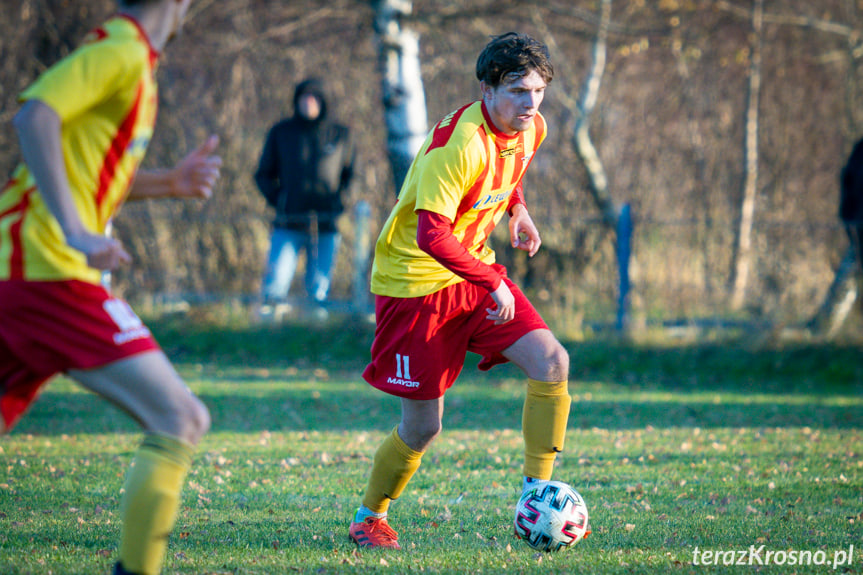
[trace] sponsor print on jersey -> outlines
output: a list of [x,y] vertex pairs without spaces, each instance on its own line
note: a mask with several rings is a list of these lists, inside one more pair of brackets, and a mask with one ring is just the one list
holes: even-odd
[[473,210],[487,209],[503,202],[508,201],[512,191],[506,191],[481,197],[472,207]]
[[518,142],[516,146],[500,150],[499,154],[499,158],[506,158],[524,152],[524,145],[522,142]]
[[108,299],[103,304],[103,308],[115,324],[121,330],[113,335],[114,344],[121,345],[133,340],[146,338],[150,336],[150,331],[125,301],[117,299]]
[[426,150],[425,155],[437,148],[444,146],[449,140],[452,135],[460,117],[464,112],[472,103],[452,112],[446,116],[434,127],[433,132],[432,141]]

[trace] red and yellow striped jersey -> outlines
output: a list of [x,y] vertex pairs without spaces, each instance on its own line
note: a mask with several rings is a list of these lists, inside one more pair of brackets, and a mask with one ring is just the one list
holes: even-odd
[[519,184],[536,151],[546,136],[546,126],[543,116],[536,114],[532,127],[513,136],[506,136],[495,128],[482,101],[476,101],[444,117],[432,130],[414,160],[399,195],[398,201],[385,224],[377,241],[371,279],[371,292],[392,297],[417,297],[430,294],[463,280],[418,247],[416,238],[418,217],[415,210],[426,210],[446,216],[454,223],[453,234],[469,253],[488,265],[494,262],[494,252],[486,245],[487,239],[504,214],[513,191]]
[[[52,108],[62,121],[61,140],[70,189],[84,226],[93,233],[101,233],[124,200],[152,136],[157,110],[157,86],[154,76],[159,54],[152,47],[143,29],[131,18],[121,15],[111,19],[88,35],[81,47],[52,67],[20,95],[20,101],[38,100]],[[100,271],[87,266],[84,254],[67,246],[58,222],[46,207],[27,166],[21,163],[0,194],[0,279],[49,280],[76,279],[92,283],[99,283]]]

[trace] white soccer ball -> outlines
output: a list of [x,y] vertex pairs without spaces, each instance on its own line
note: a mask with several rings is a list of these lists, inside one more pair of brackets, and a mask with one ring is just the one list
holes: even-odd
[[574,546],[589,533],[588,512],[586,504],[580,494],[566,483],[557,481],[540,482],[523,493],[517,504],[514,523],[516,536],[535,549],[547,552],[553,552]]

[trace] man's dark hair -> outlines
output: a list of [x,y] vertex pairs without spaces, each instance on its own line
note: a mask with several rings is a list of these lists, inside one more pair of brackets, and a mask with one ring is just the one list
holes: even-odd
[[509,32],[498,36],[493,37],[480,54],[476,66],[476,75],[478,80],[483,81],[492,87],[496,87],[503,83],[509,83],[528,74],[531,70],[535,70],[547,84],[552,81],[554,73],[547,47],[540,42],[526,35],[513,32]]

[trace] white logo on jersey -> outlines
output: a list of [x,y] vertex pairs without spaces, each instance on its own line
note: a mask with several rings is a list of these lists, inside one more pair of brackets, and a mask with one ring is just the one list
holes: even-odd
[[117,299],[110,299],[103,302],[103,308],[119,329],[120,333],[115,333],[113,337],[115,344],[120,345],[136,339],[149,337],[150,333],[143,323],[125,301]]
[[[403,378],[410,379],[409,362],[409,356],[403,356],[400,354],[396,354],[396,376],[399,378]],[[402,362],[404,367],[402,369]]]

